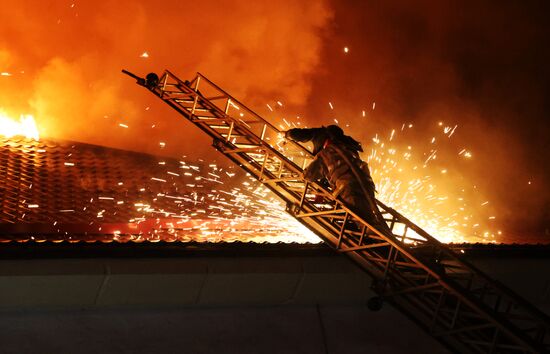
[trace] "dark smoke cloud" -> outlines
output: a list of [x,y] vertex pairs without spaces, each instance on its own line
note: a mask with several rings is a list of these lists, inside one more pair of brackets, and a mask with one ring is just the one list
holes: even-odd
[[[548,117],[550,113],[549,94],[550,31],[547,18],[550,8],[546,1],[508,2],[486,1],[450,1],[332,2],[335,13],[331,36],[323,53],[325,66],[331,69],[317,77],[308,104],[311,124],[330,123],[334,117],[349,123],[355,134],[363,135],[363,142],[378,132],[385,134],[393,128],[399,129],[404,122],[415,123],[413,143],[418,145],[431,139],[430,129],[439,121],[460,125],[451,143],[458,145],[445,151],[450,156],[466,146],[474,155],[468,163],[458,162],[451,167],[463,175],[465,181],[483,191],[496,209],[500,224],[521,241],[534,232],[542,233],[550,227],[548,211],[550,173],[548,167],[550,154]],[[361,110],[367,110],[367,118],[361,117]],[[329,100],[335,107],[334,112],[328,108]],[[349,53],[344,53],[343,46],[349,46]],[[538,240],[550,241],[549,235]],[[376,102],[376,110],[371,109],[372,102]]]

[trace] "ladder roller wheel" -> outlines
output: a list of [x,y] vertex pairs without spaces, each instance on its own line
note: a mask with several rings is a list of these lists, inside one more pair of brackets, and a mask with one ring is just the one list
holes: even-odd
[[373,312],[381,310],[383,306],[383,301],[382,297],[378,296],[373,296],[375,297],[371,297],[367,302],[367,307]]
[[159,78],[157,74],[153,73],[148,73],[145,80],[145,86],[151,90],[158,86],[159,82]]

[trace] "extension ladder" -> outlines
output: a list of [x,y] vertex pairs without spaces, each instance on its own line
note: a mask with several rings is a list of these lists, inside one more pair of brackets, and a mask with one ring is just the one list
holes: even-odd
[[407,316],[451,351],[463,353],[541,353],[550,351],[550,317],[500,283],[492,279],[395,210],[378,201],[378,206],[392,234],[374,228],[349,209],[342,200],[333,197],[329,189],[303,179],[303,170],[313,158],[311,152],[300,144],[284,140],[282,131],[258,115],[199,73],[190,81],[183,81],[167,70],[159,77],[152,72],[145,79],[122,70],[211,137],[215,148],[267,187],[287,204],[287,211],[336,251],[346,255],[373,278],[373,289],[378,296],[369,300],[367,305],[374,310],[379,309],[383,301],[389,303]]

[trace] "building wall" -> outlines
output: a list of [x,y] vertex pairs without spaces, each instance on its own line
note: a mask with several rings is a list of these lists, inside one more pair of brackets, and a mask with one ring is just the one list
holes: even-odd
[[[340,255],[321,254],[301,256],[217,256],[154,258],[90,258],[24,259],[0,260],[0,353],[292,353],[444,353],[445,349],[390,306],[384,306],[380,312],[371,312],[365,307],[366,300],[372,296],[369,277]],[[547,312],[550,307],[548,274],[550,260],[543,258],[524,258],[475,257],[470,260],[488,273],[509,286]]]

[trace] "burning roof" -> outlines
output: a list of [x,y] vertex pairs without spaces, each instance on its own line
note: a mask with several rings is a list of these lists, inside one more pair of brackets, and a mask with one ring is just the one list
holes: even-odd
[[316,238],[284,212],[284,206],[268,197],[264,188],[235,171],[199,161],[191,163],[174,159],[86,144],[64,141],[17,138],[1,138],[0,143],[0,177],[3,182],[0,186],[0,241],[102,241],[206,241],[225,242],[240,241],[279,242],[318,242]]

